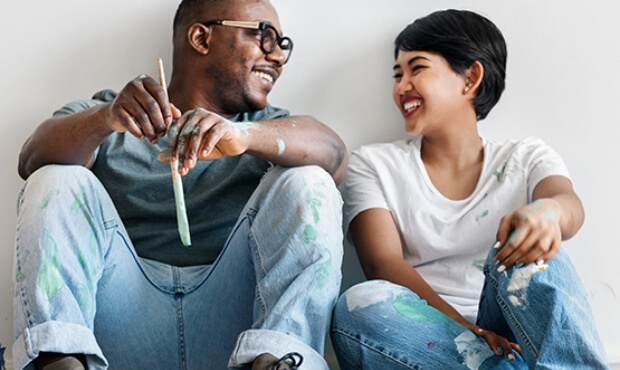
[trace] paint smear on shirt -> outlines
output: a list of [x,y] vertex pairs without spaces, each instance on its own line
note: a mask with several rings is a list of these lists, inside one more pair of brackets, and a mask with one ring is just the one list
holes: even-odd
[[479,368],[487,358],[495,355],[484,339],[475,335],[472,331],[467,330],[454,339],[459,353],[463,357],[464,363],[469,369],[475,370]]
[[476,215],[476,220],[477,222],[481,219],[489,215],[489,210],[485,210],[484,212],[477,216]]
[[359,309],[365,308],[377,304],[391,301],[394,296],[394,290],[383,289],[379,286],[384,284],[379,281],[367,282],[362,286],[355,286],[350,288],[346,296],[346,301],[349,312]]

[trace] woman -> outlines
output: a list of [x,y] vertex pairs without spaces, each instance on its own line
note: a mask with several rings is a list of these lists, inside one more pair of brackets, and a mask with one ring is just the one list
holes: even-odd
[[346,181],[345,221],[368,281],[350,288],[340,299],[334,313],[332,339],[342,369],[428,368],[433,369],[560,367],[565,368],[607,368],[608,364],[583,287],[560,242],[574,236],[583,224],[584,211],[560,156],[537,138],[497,143],[479,137],[477,122],[484,119],[499,99],[505,85],[506,45],[500,31],[488,19],[468,11],[438,11],[407,26],[396,39],[393,97],[405,119],[405,128],[414,137],[392,143],[365,146],[353,153]]

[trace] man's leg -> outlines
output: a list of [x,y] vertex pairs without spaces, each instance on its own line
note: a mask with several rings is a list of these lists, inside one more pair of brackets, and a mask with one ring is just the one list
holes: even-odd
[[304,357],[304,369],[327,369],[323,356],[324,342],[332,312],[340,288],[342,252],[341,197],[331,177],[317,166],[291,168],[274,167],[267,173],[249,201],[228,243],[200,291],[186,296],[186,309],[203,310],[187,317],[200,317],[205,321],[188,323],[188,346],[197,343],[197,348],[187,350],[197,354],[204,350],[201,339],[214,333],[216,340],[222,338],[213,357],[230,356],[230,366],[242,366],[251,363],[258,355],[267,352],[279,357],[291,352],[300,352]]
[[478,336],[438,310],[430,306],[417,295],[407,288],[381,280],[372,280],[354,286],[346,291],[336,304],[331,332],[332,340],[342,370],[375,369],[381,370],[398,369],[527,369],[526,365],[520,356],[512,363],[494,353],[483,338]]
[[[138,348],[154,336],[147,330],[155,326],[160,328],[177,327],[152,317],[165,317],[163,300],[142,273],[129,238],[105,189],[91,172],[81,166],[48,166],[39,170],[28,179],[19,197],[15,263],[14,289],[15,341],[13,351],[15,369],[34,368],[34,360],[42,353],[84,353],[90,369],[105,369],[108,362],[115,368],[128,368],[122,353],[108,352],[109,342],[120,343],[127,348]],[[172,369],[178,364],[178,349],[161,355],[149,348],[147,357],[149,363],[162,364],[172,363]],[[108,326],[113,329],[115,323],[123,323],[109,336],[96,337],[95,333]],[[149,311],[146,300],[162,307],[156,312]],[[139,316],[144,321],[133,323],[125,318]],[[141,325],[145,322],[152,324],[143,333]],[[129,302],[133,305],[123,306],[121,302]],[[134,310],[142,310],[138,316]]]
[[571,368],[590,368],[603,369],[609,367],[603,345],[598,334],[585,289],[568,255],[563,250],[554,259],[541,266],[534,264],[498,272],[492,260],[496,253],[492,250],[485,265],[486,282],[482,295],[478,323],[481,327],[493,330],[520,344],[525,359],[530,367]]

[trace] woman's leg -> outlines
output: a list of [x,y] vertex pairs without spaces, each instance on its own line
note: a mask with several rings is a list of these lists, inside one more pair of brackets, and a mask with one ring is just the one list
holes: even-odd
[[343,370],[378,369],[417,369],[421,368],[438,369],[494,369],[527,368],[520,357],[512,363],[493,353],[486,341],[428,304],[409,289],[381,280],[372,280],[357,285],[347,290],[339,300],[335,308],[331,332],[333,344],[340,364]]
[[478,323],[481,327],[495,331],[519,343],[523,352],[523,356],[530,367],[555,368],[582,368],[601,369],[608,368],[607,358],[596,327],[585,289],[566,252],[562,251],[552,260],[541,266],[534,264],[498,272],[492,260],[496,253],[492,250],[485,265],[486,283],[482,293]]

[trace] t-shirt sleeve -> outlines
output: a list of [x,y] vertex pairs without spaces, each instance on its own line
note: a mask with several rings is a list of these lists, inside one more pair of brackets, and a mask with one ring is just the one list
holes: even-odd
[[543,180],[548,177],[557,175],[565,177],[570,180],[570,175],[567,167],[564,161],[556,151],[540,139],[536,138],[529,138],[523,141],[523,145],[520,149],[524,151],[526,161],[528,177],[527,181],[529,201],[531,201],[535,187]]
[[276,119],[291,116],[288,110],[272,106],[268,104],[264,109],[257,111],[245,113],[239,115],[232,120],[241,122],[248,121],[259,121]]
[[352,153],[350,157],[348,171],[345,180],[343,195],[345,200],[344,211],[344,227],[345,233],[347,233],[351,222],[359,213],[369,209],[376,208],[389,209],[379,174],[369,155],[362,149]]
[[113,100],[116,97],[117,93],[111,90],[103,90],[98,92],[93,95],[92,99],[84,100],[80,100],[68,103],[53,113],[53,117],[68,115],[76,113],[93,107]]

